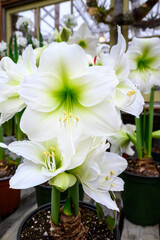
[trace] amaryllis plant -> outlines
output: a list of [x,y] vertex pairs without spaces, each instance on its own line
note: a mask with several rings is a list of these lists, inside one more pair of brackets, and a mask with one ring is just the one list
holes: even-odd
[[[129,67],[125,53],[125,41],[119,30],[118,44],[113,47],[108,55],[102,57],[102,65],[89,66],[88,57],[84,50],[82,44],[71,44],[73,40],[81,41],[80,34],[84,35],[87,31],[88,38],[83,38],[86,44],[95,43],[95,37],[91,40],[92,37],[87,28],[82,25],[79,31],[68,42],[52,43],[44,48],[33,51],[29,45],[23,53],[22,58],[18,63],[14,63],[8,58],[2,59],[0,73],[2,85],[4,89],[0,94],[0,105],[1,117],[7,119],[17,111],[23,108],[15,105],[22,102],[22,107],[26,107],[22,116],[20,124],[21,130],[28,136],[29,140],[14,142],[8,145],[1,143],[0,146],[9,150],[24,158],[23,163],[20,164],[15,174],[10,181],[11,188],[20,188],[25,189],[48,181],[52,188],[52,224],[59,225],[60,203],[60,192],[69,189],[69,195],[75,209],[74,214],[78,215],[78,182],[82,184],[83,190],[87,194],[97,202],[113,210],[119,210],[113,198],[112,191],[119,191],[123,190],[123,181],[117,176],[126,169],[127,164],[126,160],[117,154],[105,151],[109,146],[105,139],[115,136],[120,130],[122,123],[120,113],[121,110],[131,113],[138,117],[142,110],[144,101],[139,91],[133,83],[128,79],[129,71]],[[11,104],[13,99],[15,104]]]
[[152,154],[152,137],[160,138],[160,134],[159,131],[152,133],[153,129],[154,105],[154,91],[155,85],[160,86],[160,39],[158,38],[142,39],[134,38],[129,47],[127,52],[127,56],[130,67],[130,73],[129,77],[134,84],[136,84],[140,91],[144,94],[150,93],[149,109],[147,113],[145,107],[142,115],[141,113],[140,118],[136,118],[136,135],[137,135],[136,139],[132,138],[131,139],[135,145],[137,149],[138,157],[141,158],[151,158]]

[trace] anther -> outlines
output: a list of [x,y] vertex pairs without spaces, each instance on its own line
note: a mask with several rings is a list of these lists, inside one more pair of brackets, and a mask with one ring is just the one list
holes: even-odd
[[46,151],[45,150],[44,155],[48,156],[46,155],[48,155]]
[[115,175],[114,171],[112,169],[110,172],[111,175]]
[[64,123],[67,119],[68,118],[66,114],[65,117],[63,120]]
[[106,176],[106,180],[109,180],[109,176]]
[[54,151],[55,151],[55,148],[54,147],[50,147],[51,150]]
[[72,116],[72,113],[69,113],[69,118],[73,117]]
[[59,121],[61,122],[62,118],[60,115]]
[[111,184],[109,185],[112,187],[115,185]]
[[135,94],[136,93],[135,90],[131,90],[133,91],[128,91],[127,94],[127,96],[131,96]]
[[66,111],[63,111],[63,114],[66,115],[67,115]]
[[77,116],[75,117],[78,122],[79,120],[79,118]]

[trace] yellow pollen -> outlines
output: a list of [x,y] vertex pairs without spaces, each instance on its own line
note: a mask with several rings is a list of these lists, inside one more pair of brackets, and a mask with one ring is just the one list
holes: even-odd
[[67,115],[66,111],[63,111],[63,114],[66,115]]
[[106,176],[106,180],[109,180],[109,176]]
[[52,157],[52,154],[47,155],[50,157]]
[[46,151],[45,150],[44,155],[48,156],[46,155],[48,155]]
[[109,185],[112,187],[115,185],[111,184]]
[[79,120],[79,118],[77,116],[75,117],[78,122]]
[[51,156],[54,156],[55,158],[55,153],[53,151]]
[[55,151],[55,148],[54,147],[50,147],[51,150],[54,151]]
[[64,123],[67,119],[68,118],[66,114],[65,117],[63,120]]
[[131,96],[135,94],[136,93],[135,90],[131,90],[133,91],[128,91],[127,94],[127,96]]
[[115,175],[114,171],[112,169],[110,172],[111,175]]
[[69,118],[73,117],[72,116],[72,113],[69,113]]
[[61,122],[62,118],[60,115],[59,121]]

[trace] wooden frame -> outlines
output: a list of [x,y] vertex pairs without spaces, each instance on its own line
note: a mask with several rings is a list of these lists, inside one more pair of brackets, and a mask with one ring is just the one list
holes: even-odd
[[[40,8],[46,6],[63,2],[71,1],[71,9],[72,7],[72,0],[22,0],[24,1],[18,0],[1,0],[0,3],[0,16],[1,24],[3,21],[3,29],[1,29],[0,34],[0,40],[2,40],[2,38],[7,41],[8,44],[12,33],[11,30],[11,15],[16,13],[33,9],[37,10],[36,11],[36,17],[35,21],[37,25],[38,27],[39,26],[40,20]],[[38,35],[38,28],[37,26],[36,32],[37,30],[37,37]]]

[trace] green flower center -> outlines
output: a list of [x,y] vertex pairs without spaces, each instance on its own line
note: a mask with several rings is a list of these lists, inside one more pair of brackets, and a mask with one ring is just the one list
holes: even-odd
[[44,153],[44,157],[45,165],[47,169],[54,172],[56,169],[60,168],[62,163],[59,155],[55,153],[55,149],[54,147],[50,147],[49,152],[47,149]]
[[80,40],[78,44],[80,46],[84,49],[87,47],[87,43],[83,40]]
[[143,51],[143,53],[137,60],[137,68],[140,70],[145,70],[150,69],[150,65],[156,61],[156,57],[151,56],[150,58],[149,54],[150,56],[149,48],[146,47]]

